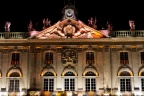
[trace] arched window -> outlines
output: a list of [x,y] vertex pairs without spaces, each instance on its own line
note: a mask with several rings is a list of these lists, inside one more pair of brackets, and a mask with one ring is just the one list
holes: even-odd
[[96,74],[94,73],[95,72],[89,71],[84,75],[87,76],[96,76]]
[[54,75],[55,77],[54,73],[50,72],[46,72],[43,76],[44,80],[43,78],[43,90],[46,91],[53,92],[54,90]]
[[86,76],[85,79],[85,91],[88,92],[92,91],[95,92],[96,90],[96,74],[94,72],[90,71],[89,71],[84,75]]
[[120,73],[121,78],[120,79],[120,91],[132,91],[131,83],[131,79],[130,78],[131,74],[129,72],[125,71],[124,71]]
[[18,72],[14,72],[10,74],[10,77],[20,77],[20,74]]
[[66,72],[64,76],[75,76],[75,74],[73,72],[69,71],[67,73]]
[[9,77],[10,77],[9,84],[9,91],[12,92],[19,92],[20,90],[19,89],[20,85],[20,81],[19,78],[14,78],[16,77],[20,77],[20,74],[18,72],[15,72],[11,73]]
[[53,76],[55,75],[51,72],[47,72],[43,75],[46,76]]

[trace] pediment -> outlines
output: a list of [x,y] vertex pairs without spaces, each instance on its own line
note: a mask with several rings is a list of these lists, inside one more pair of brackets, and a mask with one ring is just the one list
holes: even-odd
[[59,38],[100,38],[109,37],[107,36],[100,31],[94,29],[88,26],[79,20],[78,21],[73,19],[68,19],[70,18],[66,19],[62,21],[58,21],[57,23],[50,27],[46,29],[39,32],[30,38],[43,39]]

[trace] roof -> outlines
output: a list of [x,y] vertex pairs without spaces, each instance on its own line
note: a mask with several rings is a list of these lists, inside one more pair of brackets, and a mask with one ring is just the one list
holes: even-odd
[[69,18],[61,21],[58,21],[57,23],[52,26],[50,26],[50,27],[39,32],[33,36],[32,36],[29,38],[43,39],[60,38],[99,38],[110,37],[106,35],[100,31],[94,29],[88,26],[81,21],[80,20],[76,20]]

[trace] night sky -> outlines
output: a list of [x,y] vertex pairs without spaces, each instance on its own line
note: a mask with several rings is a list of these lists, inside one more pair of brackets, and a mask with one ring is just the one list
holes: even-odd
[[[137,1],[137,3],[135,0],[131,1],[117,0],[113,0],[113,2],[108,0],[71,0],[71,1],[75,6],[78,12],[78,19],[82,21],[87,24],[88,23],[87,20],[91,17],[95,17],[96,15],[98,28],[100,28],[108,21],[112,23],[114,31],[115,30],[129,30],[129,27],[128,20],[131,19],[135,20],[136,29],[139,30],[144,30],[144,9],[143,5],[142,0],[138,2],[138,0]],[[16,2],[17,1],[10,0],[12,1],[0,1],[0,30],[1,32],[4,31],[4,25],[6,21],[10,21],[11,23],[11,31],[14,32],[26,32],[27,30],[27,26],[30,20],[32,20],[34,23],[37,22],[41,25],[43,18],[48,18],[52,21],[51,22],[52,25],[62,18],[62,16],[61,12],[64,6],[67,4],[68,0],[45,0],[25,1],[20,0]]]

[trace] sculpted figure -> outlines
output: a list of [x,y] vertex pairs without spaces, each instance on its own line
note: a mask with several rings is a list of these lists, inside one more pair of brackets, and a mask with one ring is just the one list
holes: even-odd
[[43,30],[51,26],[51,23],[50,25],[51,21],[47,18],[45,19],[44,17],[43,22],[43,29],[42,27]]
[[129,20],[129,24],[130,30],[135,30],[135,24],[134,20]]
[[88,26],[93,27],[91,28],[97,29],[97,24],[96,26],[97,20],[95,16],[95,18],[91,17],[90,18],[89,20],[88,18]]
[[11,22],[7,21],[5,24],[4,29],[5,27],[5,32],[10,32],[10,30]]

